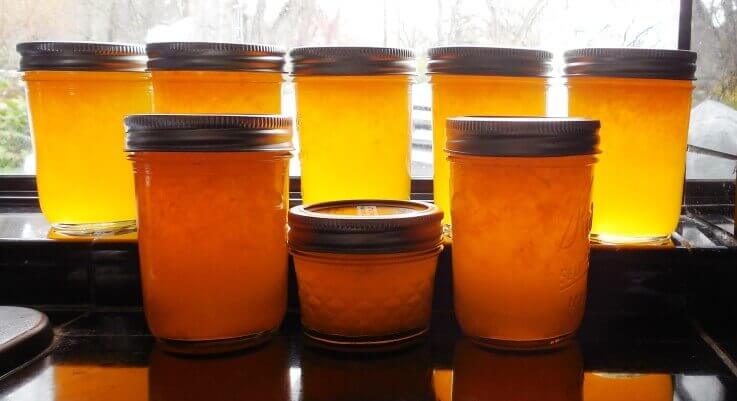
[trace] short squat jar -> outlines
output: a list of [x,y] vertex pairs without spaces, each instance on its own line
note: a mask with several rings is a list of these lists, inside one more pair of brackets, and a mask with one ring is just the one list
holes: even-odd
[[153,334],[170,351],[185,353],[217,353],[252,346],[268,338],[279,327],[286,309],[287,263],[286,235],[288,163],[291,148],[291,120],[286,117],[261,115],[133,115],[125,119],[129,157],[133,162],[139,215],[138,234],[144,306],[147,322]]
[[403,200],[410,198],[411,103],[410,98],[410,85],[415,69],[413,52],[408,49],[357,47],[296,48],[290,52],[295,87],[302,182],[302,197],[305,204],[346,199],[386,199]]
[[578,328],[583,315],[586,297],[591,209],[592,170],[597,150],[599,122],[594,120],[550,118],[468,118],[449,118],[447,150],[450,162],[453,227],[453,278],[456,315],[464,333],[474,341],[486,346],[505,349],[535,349],[556,347],[572,337]]
[[594,118],[601,121],[601,154],[596,169],[593,191],[594,212],[591,239],[604,243],[656,243],[667,242],[678,223],[681,209],[687,140],[696,56],[693,52],[677,50],[587,48],[572,50],[565,53],[570,115]]
[[145,71],[146,56],[143,46],[126,44],[79,42],[29,42],[16,45],[21,57],[19,70],[26,87],[29,115],[36,160],[36,173],[40,204],[43,214],[57,232],[67,235],[89,235],[124,232],[135,229],[136,212],[132,173],[124,153],[123,117],[128,114],[151,112],[151,88],[150,77]]
[[459,46],[430,48],[428,56],[428,73],[432,87],[434,178],[433,186],[435,203],[445,212],[444,225],[448,234],[451,221],[449,186],[449,166],[444,149],[446,141],[446,121],[449,117],[475,115],[518,116],[546,116],[546,96],[553,55],[550,51],[532,49]]
[[146,44],[146,50],[149,58],[148,69],[151,73],[154,90],[154,112],[159,113],[272,114],[281,114],[281,86],[286,52],[281,48],[274,46],[251,44],[196,42],[162,42]]
[[363,200],[330,202],[292,208],[289,215],[289,244],[296,268],[303,330],[314,344],[334,348],[357,349],[371,349],[402,346],[424,335],[428,329],[437,258],[442,248],[441,212],[433,205],[420,202],[402,201]]

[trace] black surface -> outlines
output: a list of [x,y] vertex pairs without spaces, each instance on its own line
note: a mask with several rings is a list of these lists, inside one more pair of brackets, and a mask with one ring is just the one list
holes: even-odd
[[41,312],[28,308],[8,306],[0,306],[0,378],[19,368],[44,352],[52,345],[54,336],[51,323],[47,316]]
[[[665,318],[657,320],[633,316],[609,316],[587,315],[574,347],[579,348],[560,357],[556,354],[493,353],[468,344],[462,339],[452,314],[435,313],[430,336],[425,342],[405,351],[381,355],[338,354],[311,349],[303,343],[296,313],[289,313],[279,335],[267,345],[252,351],[216,358],[183,358],[163,353],[149,335],[141,311],[89,312],[58,328],[59,344],[52,354],[0,382],[0,399],[27,400],[73,399],[78,400],[118,399],[135,400],[229,400],[233,399],[278,400],[426,400],[443,399],[440,389],[433,386],[433,377],[455,370],[456,401],[470,390],[480,396],[472,399],[527,399],[539,389],[553,397],[558,381],[545,380],[546,377],[571,378],[576,393],[565,399],[580,399],[593,372],[669,377],[671,385],[662,390],[677,394],[674,399],[717,401],[737,399],[737,379],[713,350],[702,340],[700,332],[689,320]],[[615,390],[636,389],[636,383],[622,376],[614,383]]]

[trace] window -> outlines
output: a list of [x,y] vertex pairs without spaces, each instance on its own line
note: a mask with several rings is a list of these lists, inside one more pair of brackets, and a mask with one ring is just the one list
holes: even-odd
[[[376,1],[356,0],[111,0],[106,1],[88,0],[66,1],[0,0],[0,104],[0,174],[34,174],[34,165],[25,109],[25,100],[15,70],[18,60],[14,45],[21,41],[49,39],[145,42],[149,41],[188,40],[262,42],[291,47],[299,45],[380,45],[409,47],[417,50],[419,71],[417,84],[413,88],[414,116],[412,170],[415,177],[432,176],[430,90],[424,75],[424,48],[445,44],[474,44],[541,47],[557,50],[586,46],[622,46],[676,48],[678,44],[680,0],[435,0]],[[737,53],[732,40],[737,34],[737,0],[693,0],[693,48],[699,52],[699,69],[691,129],[688,178],[734,179],[734,161],[711,153],[737,154]],[[560,81],[551,90],[550,113],[558,115],[565,113],[565,89]],[[288,83],[284,88],[284,113],[294,115],[293,88]],[[299,175],[298,159],[292,161],[292,175]]]

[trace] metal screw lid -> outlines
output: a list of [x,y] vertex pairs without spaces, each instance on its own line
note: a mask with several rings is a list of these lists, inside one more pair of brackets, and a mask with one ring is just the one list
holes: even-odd
[[134,44],[91,42],[64,42],[44,41],[42,42],[27,42],[16,44],[16,50],[21,55],[19,71],[47,70],[60,71],[114,71],[131,72],[144,71],[146,64],[145,46]]
[[347,200],[315,204],[310,206],[296,206],[289,211],[289,244],[293,251],[366,254],[429,251],[442,245],[442,211],[432,204],[414,201],[372,200]]
[[290,117],[275,115],[235,115],[181,114],[142,114],[126,116],[124,120],[126,136],[126,151],[133,152],[157,151],[166,152],[224,152],[247,151],[266,151],[287,152],[294,149],[291,142],[292,132],[292,121]]
[[485,156],[538,157],[584,155],[599,153],[598,149],[600,124],[598,120],[578,118],[515,117],[460,117],[447,119],[447,133],[446,152],[452,155],[456,154]]
[[472,75],[505,76],[541,77],[547,77],[551,76],[553,53],[549,51],[537,49],[493,47],[471,46],[449,46],[431,48],[428,52],[428,74],[449,74]]
[[230,71],[263,72],[284,72],[285,56],[285,50],[281,47],[257,44],[220,43],[208,42],[161,42],[146,44],[146,51],[149,57],[148,70],[207,70]]
[[686,80],[695,80],[697,54],[695,52],[682,50],[649,49],[635,48],[582,48],[569,50],[564,53],[565,63],[565,76],[592,76]]
[[330,75],[410,75],[416,73],[414,53],[411,49],[375,47],[303,47],[293,49],[289,54],[292,65],[292,76]]

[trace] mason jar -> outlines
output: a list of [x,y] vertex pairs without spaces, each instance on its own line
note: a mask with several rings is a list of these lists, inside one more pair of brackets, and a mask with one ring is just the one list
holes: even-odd
[[594,241],[605,243],[666,243],[678,224],[681,211],[687,141],[696,56],[694,52],[680,50],[596,48],[569,50],[565,54],[565,74],[568,81],[569,115],[593,118],[601,121],[601,154],[597,163],[593,191],[594,214],[591,234]]
[[444,211],[444,223],[446,234],[450,234],[451,220],[449,186],[449,166],[444,149],[447,137],[446,130],[446,120],[450,117],[476,115],[517,116],[546,116],[546,98],[553,56],[552,52],[534,49],[464,46],[449,46],[429,49],[427,70],[432,88],[433,152],[433,190],[435,203]]
[[382,199],[405,200],[410,198],[411,104],[410,95],[412,78],[415,71],[414,53],[409,49],[361,47],[309,47],[293,49],[290,53],[295,89],[300,150],[302,199],[305,204],[346,199]]
[[285,55],[284,49],[275,46],[252,44],[201,42],[162,42],[146,44],[146,50],[149,58],[148,69],[151,73],[154,91],[154,113],[205,113],[228,114],[281,114],[281,88]]
[[556,347],[573,337],[582,319],[586,297],[591,211],[591,188],[598,138],[599,122],[594,120],[557,118],[520,118],[463,117],[449,119],[447,123],[448,139],[446,149],[449,155],[453,222],[453,279],[456,316],[464,333],[474,341],[485,346],[508,349],[532,349]]
[[441,212],[433,205],[420,202],[380,200],[363,200],[359,201],[335,201],[291,208],[289,216],[289,244],[296,268],[303,331],[315,344],[337,348],[371,349],[400,346],[410,343],[427,333],[429,322],[437,259],[442,247]]
[[154,115],[131,115],[125,119],[127,135],[126,148],[133,163],[139,214],[138,235],[144,306],[147,322],[152,333],[166,348],[183,353],[215,353],[251,346],[269,338],[279,327],[286,310],[287,266],[286,232],[288,164],[291,149],[291,118],[271,115]]
[[132,171],[123,151],[124,146],[123,117],[128,114],[151,112],[151,84],[149,74],[145,72],[146,55],[143,46],[128,44],[85,42],[27,42],[16,45],[21,57],[19,70],[26,87],[30,125],[33,139],[36,162],[36,177],[41,210],[53,228],[62,235],[89,235],[127,232],[135,228],[136,213]]

